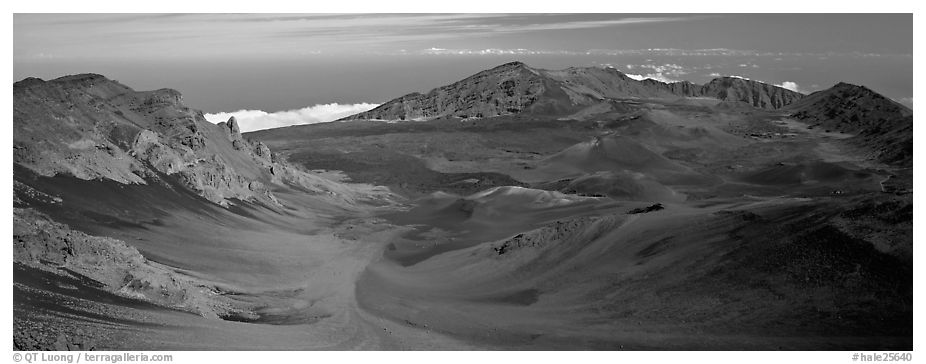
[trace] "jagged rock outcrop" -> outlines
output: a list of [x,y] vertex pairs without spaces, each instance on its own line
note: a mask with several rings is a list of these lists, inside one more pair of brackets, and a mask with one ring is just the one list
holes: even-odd
[[412,93],[385,103],[377,108],[342,119],[424,120],[442,117],[477,118],[526,113],[550,115],[568,115],[590,107],[596,107],[600,110],[609,110],[606,101],[614,99],[700,97],[711,97],[730,102],[740,103],[763,109],[778,109],[799,100],[804,95],[783,88],[755,81],[732,77],[718,78],[704,85],[697,85],[686,81],[666,83],[650,79],[636,80],[613,68],[588,67],[559,70],[536,69],[520,62],[511,62],[479,73],[452,84],[434,89],[426,94]]
[[556,264],[558,259],[568,259],[575,256],[603,235],[615,228],[624,221],[624,217],[614,214],[607,214],[599,216],[584,216],[572,217],[549,222],[535,229],[520,233],[510,238],[484,244],[481,252],[486,258],[494,260],[520,260],[524,264],[521,269],[528,271],[537,271],[547,269]]
[[240,129],[238,125],[237,120],[233,115],[228,120],[228,121],[217,124],[221,127],[224,127],[228,133],[231,140],[236,140],[241,139]]
[[273,163],[273,158],[272,153],[269,147],[262,142],[258,141],[254,145],[253,154],[254,152],[255,156],[269,163]]
[[227,132],[228,139],[236,150],[243,150],[247,147],[248,143],[244,140],[241,134],[236,118],[233,115],[228,121],[216,124],[221,128]]

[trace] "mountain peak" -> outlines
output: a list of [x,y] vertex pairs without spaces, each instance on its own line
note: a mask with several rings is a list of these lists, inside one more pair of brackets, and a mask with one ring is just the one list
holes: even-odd
[[840,93],[843,97],[849,97],[862,98],[867,97],[878,101],[876,102],[887,104],[887,109],[892,109],[899,108],[901,113],[905,116],[912,114],[912,111],[908,107],[888,98],[865,86],[843,82],[839,82],[828,90],[818,91],[821,92]]
[[50,84],[54,84],[72,86],[91,86],[103,83],[112,83],[117,84],[117,82],[111,80],[102,75],[93,73],[81,73],[83,74],[67,75],[47,81],[40,78],[34,77],[28,77],[18,82],[14,83],[14,88],[19,88]]
[[62,76],[53,80],[60,81],[74,80],[87,79],[107,79],[106,76],[100,74],[94,73],[81,73],[75,74]]
[[286,176],[288,167],[274,164],[269,149],[264,145],[250,143],[242,138],[237,120],[232,116],[224,125],[213,125],[204,119],[201,111],[188,108],[182,104],[180,92],[167,88],[150,91],[137,91],[97,74],[79,74],[51,80],[25,79],[19,84],[29,86],[15,91],[13,121],[16,164],[46,176],[65,174],[84,180],[105,179],[126,184],[146,184],[159,173],[174,177],[201,197],[223,206],[239,201],[258,201],[273,205],[275,200],[265,183],[276,183]]
[[110,82],[112,81],[102,75],[93,73],[83,73],[81,74],[69,75],[57,78],[50,82],[65,83],[84,84],[88,83],[105,82]]
[[815,92],[791,107],[793,112],[792,117],[825,127],[850,133],[856,133],[873,128],[883,128],[887,129],[903,122],[903,118],[912,114],[911,110],[900,104],[864,86],[856,85],[844,82],[839,82],[831,88]]
[[492,68],[487,70],[482,71],[474,75],[474,76],[482,74],[506,73],[515,72],[526,71],[537,74],[537,70],[524,63],[520,61],[513,61]]
[[425,94],[413,93],[394,99],[372,110],[351,116],[344,119],[418,120],[425,120],[439,117],[478,118],[519,113],[532,105],[545,90],[544,78],[539,71],[531,68],[522,62],[516,61],[503,64],[480,72],[452,84],[433,89]]
[[494,68],[530,68],[528,65],[520,61],[513,61],[501,65]]
[[40,78],[32,77],[28,77],[24,79],[14,83],[14,89],[25,87],[29,87],[35,85],[40,85],[45,83],[47,81],[45,81]]
[[93,73],[83,73],[79,74],[69,75],[45,81],[39,78],[29,77],[13,84],[15,92],[36,92],[40,93],[53,92],[52,90],[68,92],[88,92],[96,97],[107,98],[111,98],[126,94],[130,89],[126,86],[116,81],[99,74]]
[[874,95],[879,98],[883,97],[883,96],[872,90],[862,85],[857,85],[845,82],[839,82],[828,90],[823,91],[837,92],[848,93],[863,94]]
[[832,87],[835,89],[867,89],[866,87],[849,83],[845,82],[838,82],[837,84]]
[[831,88],[813,93],[799,102],[791,106],[791,117],[821,128],[855,134],[854,141],[875,150],[878,159],[886,163],[908,166],[912,164],[912,131],[913,127],[912,110],[864,86],[840,82]]
[[519,61],[513,61],[492,68],[475,74],[472,77],[482,74],[489,73],[496,73],[519,74],[532,74],[537,75],[541,70],[535,68],[523,62]]

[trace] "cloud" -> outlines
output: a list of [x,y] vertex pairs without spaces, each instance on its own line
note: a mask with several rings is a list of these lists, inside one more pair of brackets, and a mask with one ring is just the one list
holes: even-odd
[[575,52],[560,50],[536,50],[520,48],[500,49],[502,48],[472,49],[450,49],[444,48],[432,47],[430,48],[418,51],[418,54],[427,55],[567,55],[574,54]]
[[783,82],[774,86],[776,86],[797,92],[803,92],[800,88],[798,84],[795,82],[789,81],[785,81]]
[[650,69],[651,71],[645,74],[625,74],[629,77],[638,80],[651,79],[666,83],[679,82],[679,77],[690,73],[688,68],[672,63],[667,63],[662,65],[650,63],[652,64],[643,64],[635,65],[627,64],[626,69],[640,69],[638,70]]
[[273,112],[269,113],[261,110],[242,110],[231,112],[223,112],[204,115],[207,120],[214,123],[226,122],[232,115],[236,118],[242,132],[246,132],[258,130],[297,125],[318,123],[331,121],[375,108],[380,105],[367,103],[347,104],[330,103],[311,106],[295,110]]
[[645,17],[602,20],[562,21],[556,22],[525,24],[496,24],[492,25],[493,31],[523,32],[549,30],[563,30],[576,29],[597,28],[633,24],[683,21],[688,20],[705,18],[702,16],[690,16],[688,17]]
[[628,77],[636,80],[641,81],[645,79],[651,79],[665,83],[669,83],[678,82],[678,80],[672,79],[667,77],[661,73],[656,73],[654,74],[648,74],[644,75],[634,74],[624,74]]
[[[561,55],[584,56],[684,56],[767,57],[777,61],[787,57],[838,57],[859,58],[882,57],[912,57],[908,54],[875,54],[854,52],[848,53],[828,52],[824,53],[774,52],[720,48],[704,49],[653,48],[643,49],[607,49],[595,48],[583,50],[553,49],[497,48],[476,49],[472,48],[452,48],[432,47],[426,49],[389,51],[382,54],[455,55]],[[484,37],[511,32],[518,32],[536,30],[569,29],[603,26],[602,24],[631,24],[642,19],[625,19],[620,21],[608,22],[577,22],[533,25],[529,26],[475,25],[452,29],[452,33],[418,34],[414,39],[436,41],[453,40],[461,34]],[[734,64],[743,68],[762,68],[754,62]],[[646,18],[645,21],[665,21],[684,20],[680,18]],[[374,36],[378,33],[372,32],[368,36]],[[714,66],[706,66],[702,69],[709,69]],[[411,36],[405,33],[404,37]],[[647,63],[653,60],[647,59]]]
[[663,65],[651,64],[647,64],[639,65],[639,67],[644,68],[648,68],[652,69],[655,74],[664,74],[670,76],[678,76],[687,74],[688,72],[684,67],[677,64],[671,64],[667,63]]

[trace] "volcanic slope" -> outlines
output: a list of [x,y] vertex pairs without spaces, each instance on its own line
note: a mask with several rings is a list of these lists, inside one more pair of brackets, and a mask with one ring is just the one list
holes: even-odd
[[[750,81],[722,78],[712,86],[625,80],[613,69],[538,70],[515,62],[467,78],[464,87],[446,87],[386,109],[393,115],[261,131],[240,137],[252,148],[260,141],[271,152],[271,164],[255,164],[263,175],[279,165],[304,180],[263,178],[270,197],[209,199],[180,173],[154,168],[135,157],[140,167],[124,168],[145,182],[116,178],[82,159],[46,168],[34,158],[15,159],[17,264],[14,270],[14,342],[22,348],[93,344],[100,348],[383,349],[772,349],[911,350],[912,344],[912,190],[886,188],[913,178],[902,165],[884,163],[851,133],[826,133],[790,115],[802,96]],[[35,141],[65,137],[28,134],[32,122],[67,124],[71,118],[100,129],[110,117],[94,119],[55,105],[124,110],[107,97],[48,102],[44,95],[13,102],[29,105],[15,120],[14,146],[32,152]],[[94,272],[85,261],[111,262],[116,251],[133,264],[108,263]],[[42,80],[70,93],[83,89]],[[135,122],[146,126],[157,118],[142,114]],[[144,126],[163,141],[174,135]],[[71,151],[51,144],[51,151]],[[168,110],[187,110],[175,103]]]
[[912,110],[865,87],[841,82],[829,89],[813,93],[799,102],[788,106],[794,118],[808,123],[813,126],[829,130],[836,130],[856,134],[853,143],[872,152],[875,157],[886,163],[897,165],[912,166],[912,131],[913,125]]
[[113,349],[332,349],[388,348],[467,347],[450,339],[409,333],[404,341],[391,339],[382,328],[403,329],[366,316],[355,307],[353,284],[361,269],[384,249],[378,242],[389,238],[396,229],[369,217],[374,211],[398,209],[401,200],[385,188],[340,182],[330,176],[307,172],[278,158],[260,142],[243,139],[233,120],[215,126],[203,120],[201,112],[184,107],[176,90],[138,92],[99,75],[76,75],[48,81],[28,79],[14,85],[14,346],[20,350]]
[[[609,106],[590,113],[576,113],[582,102],[548,101],[552,115],[528,106],[492,117],[474,118],[471,112],[424,115],[377,114],[394,104],[338,122],[251,133],[307,168],[340,169],[352,180],[370,182],[369,170],[405,169],[393,157],[367,161],[362,171],[346,163],[323,163],[326,158],[353,160],[351,156],[398,155],[431,172],[461,177],[449,185],[418,184],[395,175],[391,185],[414,200],[413,210],[382,215],[391,222],[415,229],[392,240],[382,261],[367,268],[357,289],[362,307],[392,320],[490,346],[506,348],[767,348],[908,347],[910,336],[912,200],[908,190],[884,194],[883,181],[910,180],[902,165],[887,164],[872,154],[879,146],[858,146],[853,133],[825,132],[806,123],[794,110],[819,110],[827,105],[759,83],[721,78],[699,88],[676,83],[677,90],[654,81],[622,80],[634,88],[592,82],[584,74],[611,75],[620,80],[619,72],[607,69],[541,71],[513,62],[417,97],[418,102],[443,93],[503,92],[508,77],[575,77],[570,93],[601,96]],[[576,196],[564,205],[534,209],[528,202],[510,203],[512,193],[531,202],[543,189]],[[530,188],[491,187],[477,173],[503,174]],[[899,280],[877,301],[858,287],[878,285],[885,273]],[[475,98],[468,111],[496,104]],[[877,334],[868,335],[864,328],[875,321]],[[550,94],[531,90],[538,101]],[[499,209],[485,199],[497,196]],[[456,189],[471,183],[476,189]]]
[[775,86],[755,81],[732,77],[717,78],[704,85],[695,85],[688,82],[665,83],[649,79],[638,81],[610,67],[605,68],[593,67],[552,70],[535,69],[521,62],[512,62],[479,73],[452,84],[434,89],[426,94],[414,93],[389,101],[374,109],[351,116],[344,119],[411,120],[426,120],[440,117],[479,118],[526,113],[545,116],[579,114],[588,116],[625,108],[616,99],[675,99],[687,97],[704,97],[713,98],[729,103],[742,103],[764,109],[777,109],[803,98],[802,94]]

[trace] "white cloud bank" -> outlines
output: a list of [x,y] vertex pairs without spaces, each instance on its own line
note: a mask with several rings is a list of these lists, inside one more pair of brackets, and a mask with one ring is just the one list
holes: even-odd
[[627,69],[651,69],[652,73],[640,74],[626,74],[626,76],[639,81],[646,79],[651,79],[666,83],[679,82],[679,77],[688,74],[689,70],[686,68],[677,64],[667,63],[663,65],[654,64],[626,65]]
[[641,81],[645,79],[651,79],[665,83],[679,82],[677,80],[666,77],[662,73],[658,73],[650,74],[643,75],[635,74],[624,74],[628,77],[636,80]]
[[347,104],[330,103],[316,105],[294,110],[282,111],[269,113],[261,110],[242,110],[231,112],[223,112],[204,115],[207,120],[213,123],[218,123],[226,121],[234,115],[242,132],[246,132],[287,126],[327,122],[331,121],[375,108],[378,104],[365,103]]
[[776,86],[793,91],[801,93],[803,93],[803,90],[801,90],[799,85],[795,82],[787,81],[785,81],[780,84],[776,84],[775,86]]

